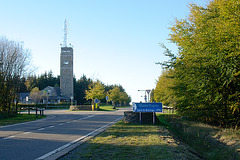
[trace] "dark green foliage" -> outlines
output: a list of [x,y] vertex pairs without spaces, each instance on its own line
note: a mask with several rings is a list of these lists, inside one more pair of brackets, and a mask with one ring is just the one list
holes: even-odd
[[[61,86],[60,85],[60,76],[54,77],[52,71],[47,72],[49,73],[46,72],[38,77],[34,75],[35,76],[30,76],[26,78],[22,78],[20,82],[20,92],[30,92],[33,88],[38,87],[40,91],[41,90],[48,86],[57,87]],[[89,90],[89,85],[93,84],[94,83],[92,79],[86,77],[86,75],[83,75],[78,81],[74,76],[73,80],[74,90],[74,100],[76,100],[78,104],[84,104],[88,103],[91,104],[91,100],[87,101],[86,96],[86,91]],[[124,88],[120,85],[105,85],[101,82],[99,81],[104,87],[105,92],[107,92],[117,86],[120,90],[121,92],[125,92]],[[99,100],[103,103],[106,103],[106,100],[104,95],[104,98]],[[128,102],[127,106],[129,104],[131,100]]]
[[24,78],[21,84],[25,84],[26,88],[25,87],[21,87],[21,88],[20,92],[24,93],[25,92],[30,92],[33,88],[38,87],[40,91],[41,90],[47,87],[48,86],[57,87],[55,86],[59,87],[60,85],[60,76],[54,77],[52,71],[47,72],[49,73],[46,72],[37,77],[35,75],[33,76],[29,76],[26,78]]
[[75,97],[74,97],[78,104],[85,104],[87,101],[85,97],[86,97],[86,92],[84,91],[88,90],[88,86],[94,82],[89,78],[87,78],[84,74],[80,79],[76,81],[75,77],[74,80],[74,93]]

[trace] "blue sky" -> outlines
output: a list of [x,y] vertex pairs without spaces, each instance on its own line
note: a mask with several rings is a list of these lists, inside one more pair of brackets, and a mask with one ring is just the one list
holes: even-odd
[[74,74],[78,80],[84,73],[88,78],[97,79],[106,84],[121,84],[132,98],[133,102],[144,101],[143,97],[144,93],[137,90],[151,89],[155,88],[156,82],[161,73],[161,66],[155,64],[155,62],[161,62],[168,59],[162,55],[163,50],[158,43],[163,43],[175,53],[177,52],[177,47],[168,41],[170,29],[175,18],[180,19],[186,18],[189,13],[189,3],[195,3],[203,6],[208,4],[208,0],[43,0],[39,1],[29,0],[0,0],[0,36],[6,36],[9,40],[23,41],[25,48],[30,48],[32,55],[32,64],[38,68],[35,74],[39,75],[47,71],[52,70],[55,76],[60,75],[60,44],[63,43],[64,31],[63,33],[65,19],[67,19],[69,24],[68,28],[69,32],[67,41],[73,45],[74,53]]

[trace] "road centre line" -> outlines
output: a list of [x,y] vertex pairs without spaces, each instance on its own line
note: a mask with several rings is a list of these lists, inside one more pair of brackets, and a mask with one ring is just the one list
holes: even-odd
[[94,116],[96,115],[91,115],[86,117],[84,117],[77,120],[83,120]]
[[93,131],[79,138],[64,145],[44,155],[34,160],[42,160],[55,154],[58,152],[59,152],[67,148],[75,143],[76,143],[88,137],[89,136],[90,136],[102,129],[104,129],[120,120],[121,119],[124,117],[122,115],[121,117],[111,122],[110,122],[107,124],[97,129],[96,129]]
[[[95,116],[96,115],[89,115],[91,116],[84,117],[80,119],[67,122],[66,123],[77,122],[75,121],[82,120]],[[56,127],[52,125],[52,126],[47,127],[43,128],[36,129],[39,131],[45,130],[47,128],[51,128]],[[15,137],[16,136],[9,136],[7,137],[1,138],[5,140],[8,139]],[[33,122],[20,123],[22,124],[26,124],[36,122],[38,121],[31,121]],[[20,134],[26,134],[24,135],[29,134],[33,132],[25,132]],[[15,124],[13,125],[8,125],[11,126],[16,126],[20,124]],[[48,119],[54,118],[57,116],[52,116]],[[57,125],[63,125],[64,123],[60,123]],[[4,127],[0,127],[0,128],[9,127],[7,126],[2,126]]]
[[14,138],[16,136],[11,136],[3,138],[4,140]]
[[39,128],[41,129],[36,129],[40,131],[46,129],[44,128]]

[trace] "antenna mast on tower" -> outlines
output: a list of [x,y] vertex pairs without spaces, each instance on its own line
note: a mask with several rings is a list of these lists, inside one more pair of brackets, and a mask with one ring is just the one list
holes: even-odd
[[68,22],[65,18],[64,27],[64,37],[63,46],[66,47],[67,47],[67,40],[68,34],[68,30],[67,25],[68,27]]

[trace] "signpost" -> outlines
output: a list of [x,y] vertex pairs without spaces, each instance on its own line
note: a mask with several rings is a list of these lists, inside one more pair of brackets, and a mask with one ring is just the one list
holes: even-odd
[[97,103],[100,101],[97,99],[95,99],[94,102]]
[[155,124],[155,112],[162,112],[162,103],[133,103],[135,102],[132,103],[133,107],[133,112],[140,112],[140,124],[142,121],[142,117],[141,112],[153,112],[153,124]]
[[132,103],[133,107],[133,112],[162,112],[162,103],[133,103],[135,102]]
[[97,110],[98,108],[98,104],[99,100],[97,99],[94,100],[96,107]]
[[109,96],[106,96],[106,104],[108,105]]

